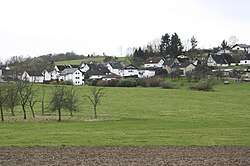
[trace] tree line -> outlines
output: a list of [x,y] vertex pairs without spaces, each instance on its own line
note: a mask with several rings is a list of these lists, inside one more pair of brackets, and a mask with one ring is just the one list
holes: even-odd
[[[62,110],[68,110],[72,118],[73,116],[73,112],[76,112],[78,109],[78,103],[80,99],[77,93],[78,89],[74,86],[69,87],[57,85],[52,86],[51,89],[52,92],[47,96],[47,88],[43,87],[42,92],[38,90],[36,86],[35,88],[33,83],[26,82],[22,82],[2,83],[0,85],[0,108],[1,120],[4,121],[4,108],[9,109],[12,116],[15,116],[16,108],[19,104],[21,106],[23,117],[23,119],[27,119],[27,109],[31,110],[32,117],[35,118],[35,106],[39,101],[41,104],[41,115],[44,116],[45,114],[45,98],[49,96],[49,108],[50,110],[58,113],[58,121],[62,121]],[[87,96],[82,96],[88,98],[90,102],[93,106],[94,117],[97,118],[97,107],[100,102],[103,95],[103,88],[98,88],[94,86],[91,90],[91,95]]]

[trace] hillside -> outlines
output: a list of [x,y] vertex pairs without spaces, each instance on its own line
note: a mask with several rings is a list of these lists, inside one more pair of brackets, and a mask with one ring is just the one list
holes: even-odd
[[[89,57],[91,58],[86,58],[82,59],[74,60],[61,61],[55,62],[55,64],[60,65],[68,64],[77,65],[81,63],[82,62],[86,62],[86,63],[90,62],[105,63],[102,61],[106,58],[104,57]],[[129,64],[131,63],[127,57],[117,57],[119,62],[120,61],[121,61],[125,63],[125,64]]]

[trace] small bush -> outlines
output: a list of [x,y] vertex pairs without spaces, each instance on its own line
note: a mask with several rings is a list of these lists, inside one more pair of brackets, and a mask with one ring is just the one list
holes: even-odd
[[178,89],[178,86],[176,84],[169,82],[163,82],[162,84],[162,88],[165,89]]
[[213,91],[213,87],[216,83],[216,80],[213,78],[210,78],[206,79],[201,79],[195,86],[191,86],[190,88],[191,90],[206,91]]
[[136,87],[138,85],[135,79],[123,79],[121,80],[117,83],[118,88],[119,87]]

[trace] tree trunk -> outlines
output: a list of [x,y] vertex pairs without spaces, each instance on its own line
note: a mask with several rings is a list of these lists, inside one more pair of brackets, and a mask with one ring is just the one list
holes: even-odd
[[0,108],[1,116],[1,120],[4,121],[4,118],[2,106]]
[[44,116],[44,101],[42,101],[42,116]]
[[71,109],[70,112],[70,116],[73,117],[73,113]]
[[14,108],[11,108],[12,117],[13,116],[15,116],[14,112]]
[[61,109],[58,109],[58,113],[59,117],[58,121],[61,121]]
[[23,112],[24,116],[24,119],[27,119],[26,114],[25,105],[22,105]]
[[33,118],[35,118],[35,116],[33,106],[29,107],[31,108],[31,110]]
[[97,118],[96,106],[94,106],[94,117]]

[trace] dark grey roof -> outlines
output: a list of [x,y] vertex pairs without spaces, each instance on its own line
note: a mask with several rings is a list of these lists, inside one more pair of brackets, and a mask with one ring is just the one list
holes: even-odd
[[237,44],[232,47],[233,48],[238,46],[245,49],[246,48],[250,48],[250,45],[244,44]]
[[231,55],[229,54],[224,54],[218,55],[214,54],[212,55],[211,55],[214,60],[217,64],[229,64],[230,66],[231,63],[235,63],[235,62]]
[[89,76],[96,75],[106,75],[106,74],[99,70],[93,69],[91,69],[87,71],[86,74],[91,75]]
[[32,71],[26,71],[29,75],[30,76],[43,76],[41,71],[36,71],[30,70]]
[[70,68],[70,66],[66,65],[56,65],[60,72],[61,71],[62,71],[67,68]]
[[122,69],[123,67],[121,63],[119,62],[109,62],[110,66],[114,69]]
[[176,60],[179,62],[177,58],[167,58],[163,65],[164,66],[172,66]]
[[162,57],[150,57],[145,60],[145,64],[149,64],[156,63],[160,62],[161,59],[165,59]]
[[241,56],[241,60],[250,60],[250,54],[246,54],[246,55]]
[[126,66],[122,69],[139,69],[139,68],[133,65],[134,64],[130,64]]
[[189,58],[177,58],[180,63],[184,63],[189,62]]

